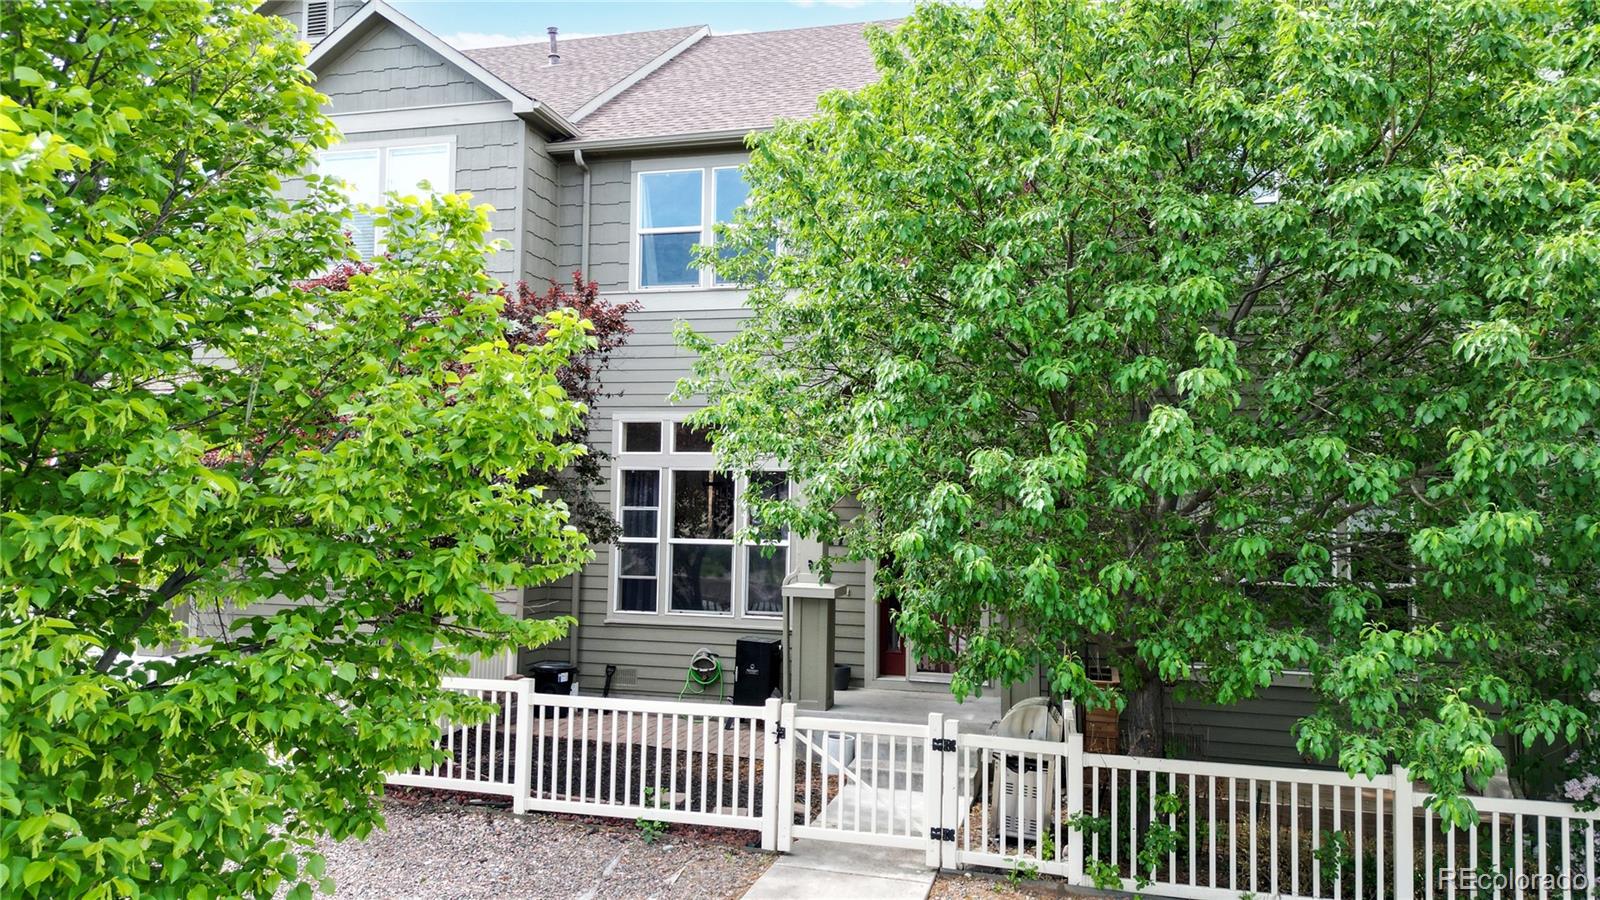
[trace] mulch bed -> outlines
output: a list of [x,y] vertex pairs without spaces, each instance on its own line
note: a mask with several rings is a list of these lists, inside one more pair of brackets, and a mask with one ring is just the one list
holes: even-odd
[[[493,796],[457,791],[397,786],[388,786],[383,794],[386,801],[397,806],[432,809],[444,804],[456,806],[495,809],[508,811],[513,807],[510,797]],[[741,848],[759,848],[761,839],[760,831],[725,828],[677,823],[669,823],[666,833],[703,842]],[[608,829],[624,822],[629,829],[635,827],[630,820],[613,817],[545,813],[539,815],[579,825]]]

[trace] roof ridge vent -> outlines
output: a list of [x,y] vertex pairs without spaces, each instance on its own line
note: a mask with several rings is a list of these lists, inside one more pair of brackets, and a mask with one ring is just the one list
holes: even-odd
[[557,40],[558,30],[557,26],[550,26],[547,28],[548,36],[548,65],[553,66],[557,65],[560,61],[560,57],[557,46]]

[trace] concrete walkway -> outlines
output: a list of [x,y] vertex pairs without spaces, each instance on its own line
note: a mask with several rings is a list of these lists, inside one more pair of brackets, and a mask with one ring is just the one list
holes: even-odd
[[816,900],[925,900],[938,873],[927,866],[922,852],[902,849],[887,849],[827,841],[796,839],[791,853],[782,855],[752,886],[744,896],[745,900]]

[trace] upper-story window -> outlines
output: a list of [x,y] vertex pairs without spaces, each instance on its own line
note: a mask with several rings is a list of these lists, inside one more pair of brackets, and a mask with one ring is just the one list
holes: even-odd
[[739,167],[730,165],[645,171],[637,173],[635,196],[636,289],[685,289],[733,286],[731,281],[720,276],[714,269],[695,266],[693,252],[697,246],[711,246],[715,241],[715,225],[732,221],[737,210],[747,201],[749,192]]
[[[356,204],[379,205],[388,192],[413,192],[425,189],[440,193],[453,191],[452,142],[435,140],[386,144],[343,145],[321,152],[318,169],[322,175],[339,177],[344,183],[346,195]],[[355,212],[347,225],[356,249],[363,258],[381,254],[383,247],[383,237],[370,212]]]
[[768,619],[782,614],[782,582],[789,569],[789,540],[786,530],[754,542],[740,539],[747,526],[755,526],[748,500],[753,494],[772,501],[789,497],[789,481],[783,471],[763,471],[737,476],[716,470],[708,436],[680,421],[657,418],[629,418],[618,422],[619,441],[615,487],[621,535],[614,549],[617,559],[613,576],[613,610],[620,615],[674,614],[739,620]]

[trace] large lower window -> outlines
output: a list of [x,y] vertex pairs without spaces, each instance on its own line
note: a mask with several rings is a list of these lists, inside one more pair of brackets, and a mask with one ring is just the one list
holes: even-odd
[[735,487],[732,477],[720,472],[691,469],[675,469],[672,474],[673,495],[672,566],[670,610],[682,612],[730,613],[732,608],[734,554],[733,539]]
[[[344,191],[353,203],[371,206],[381,205],[385,194],[392,192],[407,193],[423,190],[448,193],[454,189],[450,142],[446,141],[387,146],[381,145],[342,146],[324,151],[319,155],[318,174],[338,177],[344,184]],[[383,239],[372,212],[354,212],[347,226],[357,253],[364,258],[383,253]]]
[[777,617],[782,612],[782,584],[790,564],[788,534],[763,532],[759,541],[749,539],[756,523],[749,509],[749,499],[786,500],[789,489],[785,472],[766,471],[736,476],[716,470],[708,436],[679,422],[656,419],[618,422],[617,489],[621,535],[615,549],[614,610],[622,614],[671,614],[741,618]]

